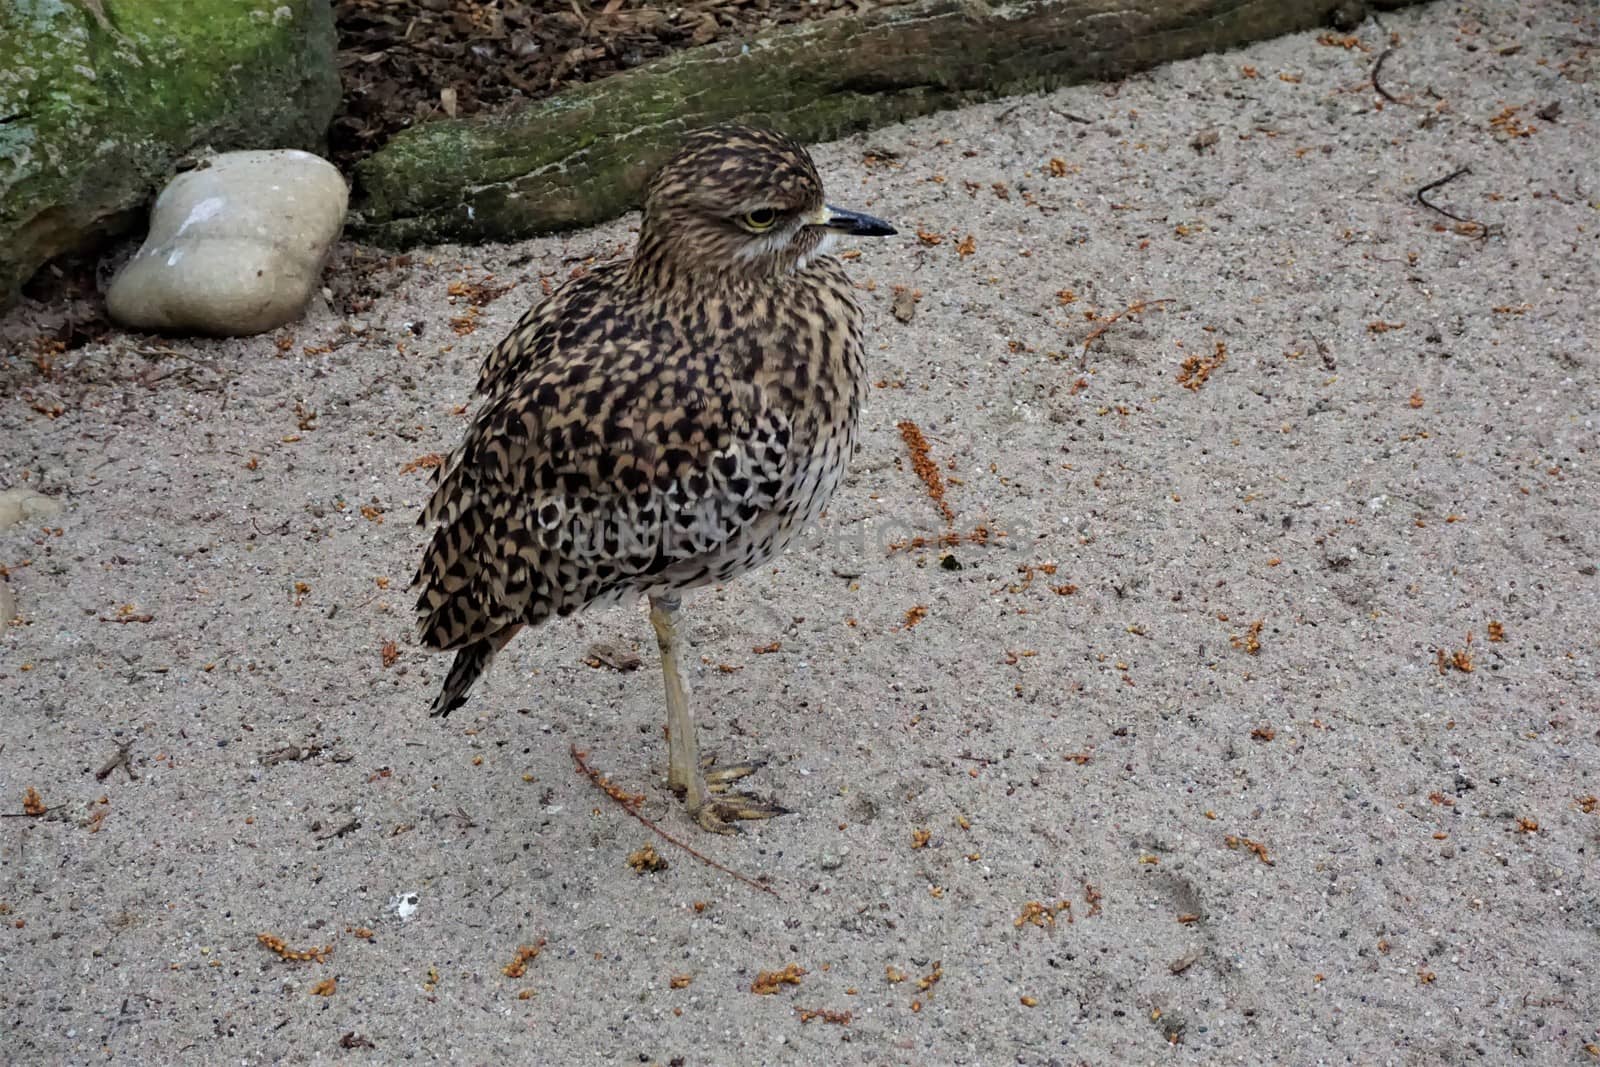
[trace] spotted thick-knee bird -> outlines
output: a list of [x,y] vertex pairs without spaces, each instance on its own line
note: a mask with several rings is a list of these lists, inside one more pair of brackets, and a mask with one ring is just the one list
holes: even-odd
[[865,382],[861,314],[842,266],[828,251],[839,235],[870,237],[896,233],[879,219],[827,205],[815,165],[803,147],[779,133],[727,125],[693,133],[648,185],[637,247],[631,259],[596,267],[529,310],[482,364],[477,389],[484,399],[462,442],[441,471],[419,523],[437,527],[416,575],[421,642],[456,656],[431,713],[443,716],[463,704],[473,683],[518,630],[587,607],[648,595],[665,678],[670,782],[703,828],[727,832],[733,819],[766,818],[785,809],[727,788],[756,765],[707,769],[700,760],[682,663],[680,592],[745,573],[777,555],[830,501],[854,449]]

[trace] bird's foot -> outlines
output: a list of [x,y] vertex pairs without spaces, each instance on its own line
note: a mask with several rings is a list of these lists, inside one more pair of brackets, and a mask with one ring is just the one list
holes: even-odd
[[791,810],[748,793],[726,792],[711,796],[691,813],[700,827],[711,832],[727,835],[740,833],[737,821],[767,819],[790,813]]
[[[717,767],[708,760],[703,762],[701,769],[703,785],[702,800],[696,805],[691,804],[690,813],[704,830],[722,834],[739,833],[738,821],[767,819],[790,813],[790,809],[752,794],[731,790],[732,784],[753,774],[766,764],[763,760]],[[691,800],[695,791],[688,789]]]

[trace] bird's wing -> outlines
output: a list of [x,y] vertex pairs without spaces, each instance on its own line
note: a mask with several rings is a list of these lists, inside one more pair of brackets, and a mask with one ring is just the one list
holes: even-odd
[[532,370],[566,347],[592,341],[595,333],[604,333],[607,324],[584,309],[607,307],[617,282],[628,266],[624,261],[600,265],[587,273],[560,286],[550,296],[527,310],[511,330],[486,356],[481,366],[476,391],[491,398],[515,385]]
[[787,417],[772,407],[758,387],[734,375],[719,353],[684,353],[683,346],[645,339],[624,343],[602,338],[546,353],[515,378],[502,377],[446,467],[419,522],[438,526],[417,573],[419,628],[425,645],[444,650],[487,637],[509,626],[565,613],[613,590],[649,585],[651,576],[717,553],[771,508],[779,493],[791,431]]

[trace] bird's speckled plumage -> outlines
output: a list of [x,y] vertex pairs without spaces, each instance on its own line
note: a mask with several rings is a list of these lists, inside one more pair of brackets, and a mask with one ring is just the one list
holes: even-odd
[[[433,708],[436,715],[455,709],[496,652],[520,627],[639,593],[660,594],[726,580],[774,556],[827,505],[853,452],[864,381],[861,316],[842,266],[825,252],[842,219],[864,219],[826,208],[820,179],[805,149],[782,135],[743,127],[721,127],[693,134],[649,186],[636,254],[569,282],[527,313],[485,359],[477,386],[484,400],[460,446],[444,467],[419,522],[437,527],[416,575],[420,635],[430,649],[457,650],[457,659]],[[893,232],[869,218],[864,234]]]

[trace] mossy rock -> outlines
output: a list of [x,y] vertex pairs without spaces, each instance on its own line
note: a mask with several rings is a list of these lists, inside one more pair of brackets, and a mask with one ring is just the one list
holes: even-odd
[[171,177],[177,158],[204,148],[320,148],[339,99],[335,32],[329,0],[0,0],[0,308],[45,261],[140,219],[138,210]]
[[[358,165],[350,232],[377,243],[401,246],[436,241],[506,240],[598,222],[635,207],[648,176],[691,128],[732,119],[765,123],[806,141],[824,140],[984,99],[1124,75],[1159,64],[1328,23],[1330,17],[1364,17],[1359,0],[1012,0],[991,5],[979,0],[922,0],[913,4],[780,27],[748,42],[725,41],[686,51],[624,73],[560,93],[511,115],[430,122],[406,131]],[[1374,0],[1374,6],[1392,9],[1415,0]]]

